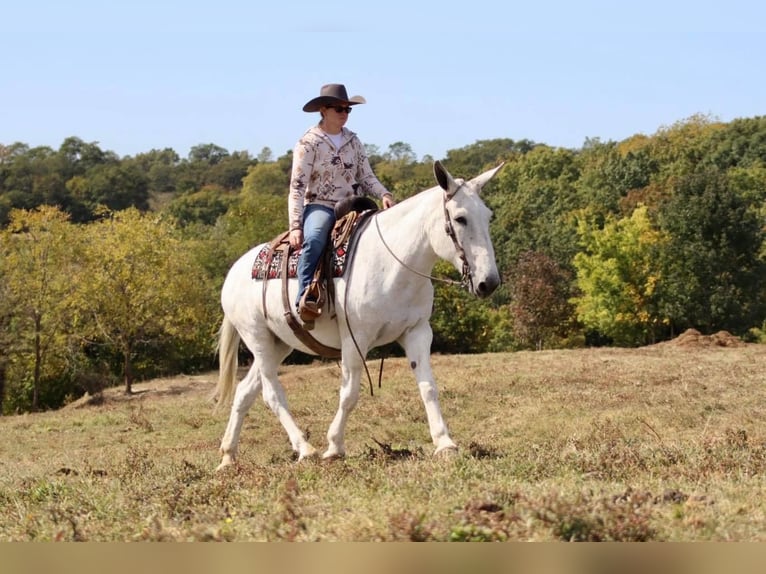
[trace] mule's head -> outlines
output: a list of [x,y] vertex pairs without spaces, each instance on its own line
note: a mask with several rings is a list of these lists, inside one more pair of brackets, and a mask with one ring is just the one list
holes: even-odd
[[481,199],[480,194],[482,188],[499,170],[503,164],[485,172],[469,181],[454,178],[438,160],[434,164],[434,171],[437,182],[443,191],[445,228],[445,237],[450,238],[445,242],[440,242],[444,249],[440,256],[452,262],[458,270],[469,274],[468,288],[476,295],[483,298],[489,296],[500,285],[500,277],[497,269],[494,250],[489,231],[491,212]]

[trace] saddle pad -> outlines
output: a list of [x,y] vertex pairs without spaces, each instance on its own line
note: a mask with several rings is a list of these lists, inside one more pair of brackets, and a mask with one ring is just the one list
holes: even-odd
[[[282,259],[285,255],[285,250],[280,249],[273,252],[269,261],[271,248],[269,244],[265,244],[258,252],[255,259],[252,270],[252,279],[259,280],[280,278],[282,263]],[[332,263],[333,277],[338,277],[342,276],[345,269],[347,252],[349,239],[340,246],[332,251]],[[297,267],[298,257],[301,250],[290,251],[288,263],[288,278],[297,278]]]
[[[350,251],[354,250],[357,235],[366,225],[377,210],[367,210],[355,213],[350,213],[337,220],[330,237],[326,249],[332,250],[331,257],[332,277],[341,277],[351,259],[349,255]],[[251,275],[253,279],[259,280],[280,278],[283,258],[287,249],[285,243],[287,234],[283,233],[268,244],[264,245],[259,251],[254,262]],[[296,278],[298,258],[301,250],[299,249],[289,253],[289,257],[287,269],[288,278]]]

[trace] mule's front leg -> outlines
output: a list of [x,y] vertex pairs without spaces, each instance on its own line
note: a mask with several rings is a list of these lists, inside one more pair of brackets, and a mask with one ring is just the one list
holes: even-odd
[[457,449],[456,445],[449,436],[448,429],[441,412],[438,397],[438,390],[435,383],[430,363],[430,350],[432,339],[432,330],[427,321],[421,321],[417,326],[406,333],[401,337],[400,342],[405,351],[416,380],[425,408],[429,425],[430,434],[435,446],[435,454]]
[[327,432],[328,447],[323,456],[324,460],[345,456],[345,428],[349,415],[356,405],[359,398],[361,374],[361,365],[355,357],[353,367],[347,366],[345,358],[342,364],[342,382],[340,391],[339,408]]

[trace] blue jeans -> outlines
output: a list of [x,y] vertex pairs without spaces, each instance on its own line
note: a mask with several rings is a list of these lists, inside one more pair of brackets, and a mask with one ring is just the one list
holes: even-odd
[[334,210],[325,206],[314,204],[305,206],[303,216],[303,240],[302,249],[299,257],[297,270],[299,283],[298,295],[296,301],[297,307],[301,297],[311,282],[319,261],[322,255],[335,222]]

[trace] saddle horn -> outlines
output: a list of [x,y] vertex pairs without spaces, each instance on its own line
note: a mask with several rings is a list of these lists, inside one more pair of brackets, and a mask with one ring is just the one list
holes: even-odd
[[378,206],[375,201],[368,197],[364,196],[351,196],[336,203],[334,209],[336,220],[340,220],[345,215],[352,211],[360,212],[371,210],[378,210]]

